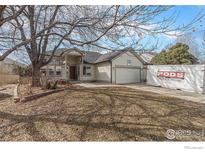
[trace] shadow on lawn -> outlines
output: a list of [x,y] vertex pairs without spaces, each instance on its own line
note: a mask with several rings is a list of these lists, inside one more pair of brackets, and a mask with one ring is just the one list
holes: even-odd
[[[49,101],[51,107],[42,112],[37,112],[34,114],[21,115],[0,111],[0,119],[8,120],[15,125],[18,124],[24,124],[20,129],[25,128],[26,133],[35,141],[44,141],[51,140],[45,132],[43,134],[35,125],[36,122],[44,123],[51,123],[56,124],[52,127],[56,127],[59,133],[64,134],[65,138],[61,138],[61,140],[102,140],[109,141],[107,140],[142,141],[146,140],[149,141],[153,140],[156,141],[163,141],[168,140],[165,135],[165,134],[168,129],[183,130],[192,130],[199,131],[205,128],[200,125],[198,125],[192,122],[203,120],[205,117],[205,105],[191,102],[185,102],[179,99],[167,97],[160,97],[160,95],[149,93],[146,94],[140,91],[117,88],[100,88],[96,89],[89,89],[75,90],[64,92],[63,96],[55,97],[55,99],[59,101],[54,102],[54,98],[51,97]],[[65,131],[61,131],[61,125],[71,126],[72,125],[83,128],[75,132],[77,133],[78,139],[66,138]],[[5,133],[0,134],[0,139],[3,140],[5,136],[10,135],[12,139],[12,132],[19,131],[19,127],[11,127],[11,129]],[[195,138],[192,136],[185,140],[205,140],[205,138]],[[110,133],[105,133],[105,138],[102,139],[98,136],[102,135],[102,130]],[[0,126],[0,131],[5,128],[10,128],[9,124],[4,126]],[[31,106],[32,110],[36,110],[35,106]],[[183,140],[183,138],[177,138],[173,140]],[[41,101],[43,111],[43,106],[44,102]],[[78,103],[74,101],[81,99]]]
[[4,93],[1,93],[0,91],[0,101],[8,98],[12,97],[12,95]]

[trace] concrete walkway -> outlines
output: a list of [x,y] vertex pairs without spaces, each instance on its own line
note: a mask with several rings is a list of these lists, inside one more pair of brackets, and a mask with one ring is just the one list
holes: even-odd
[[175,90],[166,88],[150,86],[145,84],[134,84],[118,85],[114,85],[106,83],[94,82],[92,83],[80,83],[76,85],[78,85],[89,88],[103,87],[107,87],[120,86],[131,88],[139,90],[153,92],[168,96],[176,97],[182,99],[190,101],[198,102],[203,103],[205,103],[205,94],[199,94],[191,92],[187,92],[179,90]]

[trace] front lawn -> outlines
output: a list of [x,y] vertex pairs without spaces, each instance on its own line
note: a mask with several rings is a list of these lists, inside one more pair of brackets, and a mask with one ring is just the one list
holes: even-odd
[[[34,141],[57,141],[61,140],[68,141],[154,141],[167,141],[166,133],[169,128],[181,132],[182,134],[175,135],[176,137],[172,140],[191,141],[205,141],[205,137],[201,133],[203,129],[205,132],[205,104],[190,102],[172,97],[168,97],[153,93],[121,87],[111,87],[109,88],[96,88],[69,90],[50,95],[31,102],[21,103],[14,103],[4,100],[0,102],[0,140],[7,141]],[[193,134],[187,134],[191,132]]]

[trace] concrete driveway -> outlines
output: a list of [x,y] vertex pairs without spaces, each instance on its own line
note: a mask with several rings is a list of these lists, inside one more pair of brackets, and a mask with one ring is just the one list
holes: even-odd
[[186,100],[191,101],[203,103],[205,103],[205,94],[201,94],[190,92],[186,92],[184,91],[171,89],[159,87],[150,86],[145,84],[133,84],[119,85],[115,85],[107,83],[95,82],[91,82],[93,83],[78,83],[77,85],[89,88],[104,87],[110,87],[117,86],[126,87],[130,88],[135,89],[146,91],[153,92],[168,96],[175,97]]

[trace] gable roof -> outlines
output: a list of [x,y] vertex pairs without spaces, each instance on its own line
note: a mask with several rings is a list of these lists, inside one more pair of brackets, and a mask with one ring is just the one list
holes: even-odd
[[[67,53],[74,51],[79,52],[81,54],[85,53],[84,52],[76,48],[68,48],[70,49],[66,48],[60,48],[56,50],[54,54],[54,56],[62,56],[66,51],[66,53],[69,52]],[[52,51],[46,51],[45,54],[47,55],[51,55]]]
[[96,63],[96,62],[99,58],[100,56],[101,58],[102,54],[98,52],[86,51],[84,51],[84,55],[83,60],[87,63]]
[[[95,60],[91,61],[93,62],[89,61],[85,61],[88,63],[98,63],[109,61],[119,56],[124,53],[128,52],[128,51],[130,52],[135,56],[144,64],[147,62],[145,61],[141,58],[139,54],[132,49],[130,48],[126,48],[128,49],[124,49],[119,51],[111,52],[104,54],[100,54],[96,55],[95,59],[97,60],[93,61]],[[88,53],[86,54],[84,59],[92,59],[92,57],[90,58],[86,58],[90,56],[90,52],[86,52]],[[93,52],[96,54],[98,53],[97,52]]]
[[[65,51],[69,49],[64,48],[60,48],[56,50],[54,54],[54,56],[60,56],[65,52],[67,52]],[[52,51],[46,51],[45,54],[47,55],[51,55]]]
[[122,52],[118,51],[116,52],[110,52],[102,55],[94,62],[97,63],[103,62],[111,60],[116,57]]
[[[59,49],[57,49],[55,53],[55,56],[61,56],[66,52],[76,51],[82,53],[84,55],[83,59],[85,63],[95,64],[98,63],[109,61],[120,55],[129,51],[130,52],[140,60],[143,64],[148,63],[150,63],[141,57],[142,54],[140,55],[131,48],[127,48],[122,50],[113,52],[109,52],[105,54],[102,54],[98,52],[88,51],[83,51],[76,48],[69,49],[63,48]],[[48,51],[48,52],[45,53],[49,55],[50,53],[52,53]]]
[[[148,64],[140,57],[140,55],[131,48],[125,48],[127,49],[123,49],[120,54],[125,53],[129,51],[130,52],[135,56],[139,59],[138,60],[144,64]],[[118,56],[118,55],[117,54],[117,56]]]

